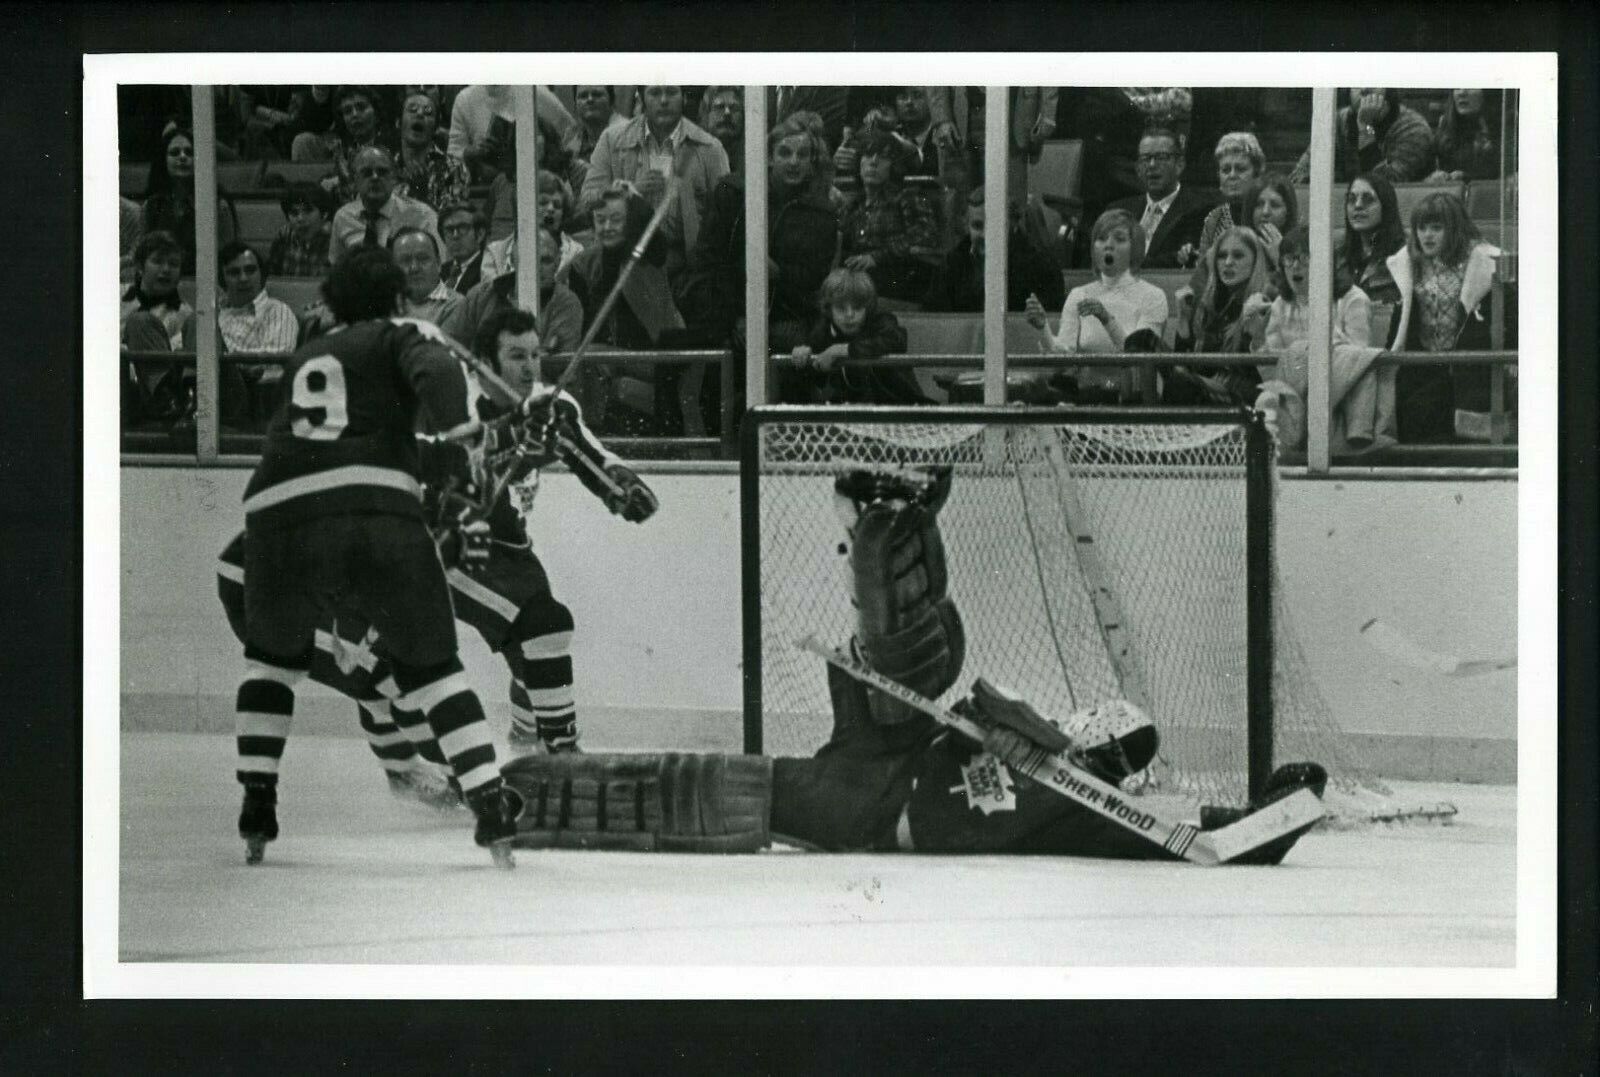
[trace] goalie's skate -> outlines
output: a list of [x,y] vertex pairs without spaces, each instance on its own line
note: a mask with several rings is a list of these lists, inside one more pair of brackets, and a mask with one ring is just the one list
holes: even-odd
[[517,822],[524,810],[524,801],[518,790],[496,782],[491,788],[476,790],[467,798],[477,818],[474,840],[478,846],[488,849],[496,867],[502,870],[509,870],[515,866],[511,843],[517,832]]
[[246,843],[246,864],[253,865],[263,862],[265,845],[277,837],[279,832],[276,816],[276,787],[271,785],[251,783],[245,786],[244,799],[238,826],[240,835]]
[[391,793],[399,800],[414,802],[441,813],[454,812],[466,806],[459,784],[452,776],[444,774],[426,763],[404,771],[385,771]]

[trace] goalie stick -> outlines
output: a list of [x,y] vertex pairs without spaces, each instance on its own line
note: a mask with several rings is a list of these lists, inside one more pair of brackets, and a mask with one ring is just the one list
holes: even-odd
[[[1146,807],[1133,807],[1121,791],[1084,770],[1066,755],[1036,746],[1014,758],[1008,755],[1003,761],[1047,788],[1107,818],[1147,840],[1192,863],[1214,866],[1231,861],[1287,834],[1310,826],[1324,817],[1321,799],[1305,788],[1250,813],[1230,825],[1211,831],[1202,831],[1188,823],[1172,820]],[[927,698],[883,676],[838,649],[823,644],[812,634],[797,640],[797,646],[820,657],[867,684],[897,698],[981,745],[984,741],[983,730],[974,722],[949,711]]]

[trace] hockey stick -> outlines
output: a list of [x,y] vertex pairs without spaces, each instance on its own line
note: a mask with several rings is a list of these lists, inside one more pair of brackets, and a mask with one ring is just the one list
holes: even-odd
[[661,201],[619,273],[618,277],[573,354],[567,366],[554,385],[558,393],[570,384],[584,357],[587,350],[621,295],[622,290],[638,263],[643,257],[648,244],[661,225],[675,198],[679,184],[678,176],[673,176],[668,181]]
[[[1167,819],[1159,813],[1129,804],[1120,790],[1082,769],[1066,755],[1035,746],[1024,752],[1010,754],[1002,760],[1042,785],[1192,863],[1213,866],[1232,860],[1292,831],[1309,827],[1325,814],[1319,797],[1304,788],[1217,830],[1203,832],[1189,823]],[[823,645],[813,634],[796,641],[798,646],[820,657],[867,684],[897,698],[981,745],[985,739],[978,724],[944,709],[935,702],[887,678],[834,647]]]

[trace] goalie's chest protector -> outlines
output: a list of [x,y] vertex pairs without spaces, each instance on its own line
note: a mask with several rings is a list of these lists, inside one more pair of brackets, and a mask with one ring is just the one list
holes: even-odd
[[916,851],[1093,854],[1095,850],[1081,846],[1100,830],[1099,817],[1016,773],[990,754],[948,734],[937,739],[923,754],[907,813],[912,844]]

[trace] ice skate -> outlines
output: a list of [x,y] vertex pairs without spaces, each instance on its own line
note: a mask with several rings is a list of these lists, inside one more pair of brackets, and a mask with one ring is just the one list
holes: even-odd
[[515,866],[511,843],[517,832],[517,822],[524,810],[524,801],[520,793],[508,786],[497,783],[490,787],[474,791],[467,798],[477,818],[474,839],[476,844],[489,850],[497,869],[508,870]]
[[244,800],[239,820],[239,832],[246,844],[246,863],[252,865],[262,863],[266,844],[278,836],[279,830],[276,815],[276,786],[251,782],[245,786]]

